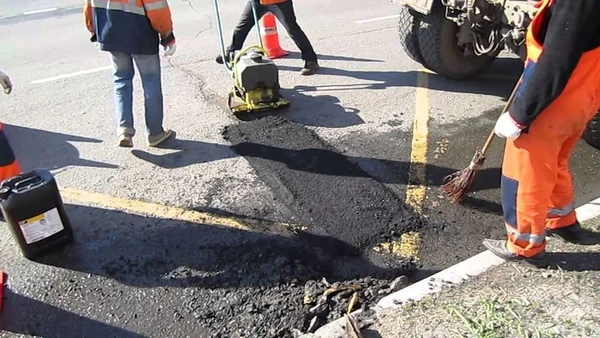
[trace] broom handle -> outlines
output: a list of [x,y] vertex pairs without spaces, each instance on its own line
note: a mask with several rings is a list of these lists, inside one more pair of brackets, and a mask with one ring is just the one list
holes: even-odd
[[[508,109],[514,100],[515,96],[523,77],[522,73],[519,79],[513,89],[511,94],[506,103],[500,115],[504,114]],[[485,156],[491,144],[495,137],[495,131],[493,127],[481,151],[481,154]]]

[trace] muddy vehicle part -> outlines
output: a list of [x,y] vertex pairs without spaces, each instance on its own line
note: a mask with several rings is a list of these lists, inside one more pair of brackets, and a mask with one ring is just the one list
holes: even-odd
[[470,48],[468,44],[475,41],[464,40],[461,36],[465,36],[468,39],[467,35],[461,35],[461,28],[445,18],[442,6],[435,6],[430,14],[423,17],[418,37],[419,41],[419,48],[425,62],[423,66],[431,70],[440,75],[454,79],[464,79],[476,76],[487,68],[493,61],[500,50],[491,48],[488,46],[478,46],[474,44]]
[[600,110],[589,123],[582,137],[589,145],[599,150],[600,150]]
[[420,52],[418,36],[421,23],[421,14],[418,13],[406,6],[401,6],[400,8],[398,28],[398,35],[400,40],[400,44],[405,53],[414,61],[422,65],[426,65]]
[[[525,54],[525,42],[526,30],[536,10],[532,3],[526,0],[391,0],[409,9],[408,13],[413,13],[412,25],[419,25],[418,29],[412,28],[411,32],[418,31],[416,43],[409,40],[413,45],[418,45],[422,60],[421,65],[443,76],[455,79],[464,79],[473,77],[485,70],[503,49],[508,49],[524,60]],[[403,8],[400,13],[401,23],[407,22],[406,15],[407,11]],[[417,54],[406,52],[414,59]],[[402,47],[406,50],[410,48]]]

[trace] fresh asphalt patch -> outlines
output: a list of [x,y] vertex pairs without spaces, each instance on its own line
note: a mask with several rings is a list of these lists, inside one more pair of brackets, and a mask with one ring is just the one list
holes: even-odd
[[369,289],[369,283],[390,285],[398,277],[415,271],[416,265],[412,261],[372,250],[376,245],[404,233],[421,229],[426,221],[381,183],[320,138],[314,132],[300,124],[279,116],[269,116],[243,123],[231,125],[224,132],[224,137],[231,142],[234,151],[247,159],[258,175],[294,213],[298,223],[307,226],[302,230],[295,230],[296,237],[308,251],[319,252],[320,260],[328,262],[327,269],[321,271],[322,277],[329,281],[345,282],[352,281],[367,288],[361,299],[363,305],[371,304],[388,291]]
[[286,203],[293,208],[300,222],[309,224],[308,232],[315,235],[335,238],[359,250],[366,250],[381,242],[381,235],[395,232],[399,234],[419,229],[424,221],[416,213],[383,185],[322,140],[310,129],[279,116],[272,116],[228,127],[224,135],[232,144],[233,150],[247,159],[262,179],[267,182]]

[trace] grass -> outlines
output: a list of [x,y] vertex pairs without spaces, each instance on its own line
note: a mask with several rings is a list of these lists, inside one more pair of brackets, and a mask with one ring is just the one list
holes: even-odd
[[[452,338],[456,337],[483,338],[561,338],[600,337],[600,273],[600,269],[584,271],[547,270],[534,268],[519,264],[507,263],[461,285],[431,296],[419,302],[407,304],[398,309],[386,310],[372,329],[378,335],[365,335],[365,338],[377,337],[388,338]],[[549,243],[549,251],[571,252],[600,252],[600,245],[588,246],[578,246],[551,239]],[[594,221],[594,229],[600,228],[600,218]]]

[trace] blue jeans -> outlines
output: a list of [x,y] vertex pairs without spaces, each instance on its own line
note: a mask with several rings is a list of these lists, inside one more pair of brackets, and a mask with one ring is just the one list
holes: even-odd
[[148,136],[154,136],[160,134],[163,130],[162,126],[163,120],[163,100],[161,78],[160,58],[158,54],[148,55],[133,55],[120,52],[110,52],[113,69],[114,93],[114,101],[116,110],[117,128],[117,135],[125,134],[134,136],[135,132],[133,114],[133,79],[135,72],[133,63],[134,61],[140,74],[144,93],[145,112],[146,132]]

